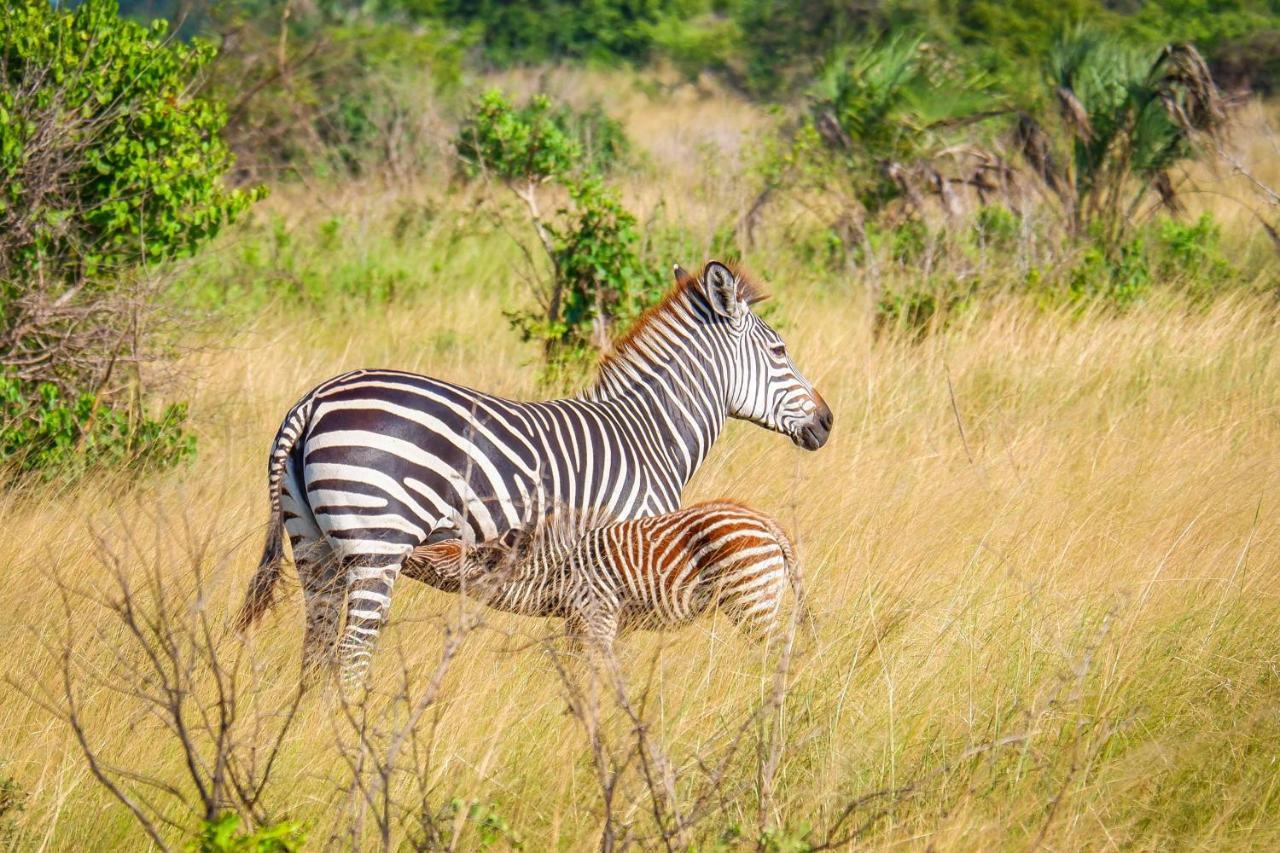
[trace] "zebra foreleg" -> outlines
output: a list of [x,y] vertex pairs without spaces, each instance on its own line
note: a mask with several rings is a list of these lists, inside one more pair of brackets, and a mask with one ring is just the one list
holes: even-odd
[[379,634],[388,614],[392,590],[404,557],[397,555],[354,556],[344,561],[347,584],[347,619],[339,649],[343,686],[349,688],[359,688],[364,684],[377,643]]
[[616,603],[593,601],[574,607],[566,618],[565,627],[572,648],[575,652],[598,656],[603,661],[609,663],[614,662],[614,645],[620,631],[621,623],[620,607]]

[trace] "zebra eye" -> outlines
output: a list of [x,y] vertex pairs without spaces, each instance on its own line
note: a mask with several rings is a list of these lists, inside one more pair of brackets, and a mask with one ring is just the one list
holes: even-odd
[[771,354],[780,358],[785,356],[786,352],[785,344],[781,343],[777,343],[769,346],[769,350]]

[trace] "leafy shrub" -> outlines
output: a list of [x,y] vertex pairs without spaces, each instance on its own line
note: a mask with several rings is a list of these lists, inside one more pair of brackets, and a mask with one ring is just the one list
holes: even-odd
[[[584,359],[591,351],[607,349],[613,323],[636,316],[658,291],[656,277],[640,260],[640,237],[636,220],[592,168],[603,165],[600,158],[583,157],[584,146],[574,137],[573,125],[564,119],[567,113],[540,94],[518,108],[497,90],[482,95],[460,130],[456,146],[469,174],[499,179],[524,202],[528,217],[552,270],[549,283],[535,293],[538,309],[509,313],[509,318],[525,340],[541,340],[549,368]],[[551,220],[543,214],[539,193],[542,185],[554,183],[568,198]],[[620,128],[613,126],[609,133],[624,141]]]
[[578,111],[565,104],[554,105],[545,95],[536,95],[522,106],[516,107],[499,90],[491,90],[481,97],[460,128],[455,145],[468,174],[474,177],[487,169],[504,181],[542,181],[572,173],[606,174],[630,155],[631,147],[621,123],[611,117],[597,103]]
[[183,431],[185,405],[168,406],[158,420],[142,415],[139,363],[153,356],[148,336],[161,315],[162,291],[154,274],[158,262],[193,250],[246,210],[261,191],[228,189],[222,179],[233,159],[219,136],[226,114],[220,102],[192,95],[194,81],[213,56],[213,46],[198,39],[188,43],[167,38],[163,21],[147,27],[119,18],[114,0],[86,0],[71,7],[39,0],[17,0],[0,9],[0,407],[0,462],[12,470],[77,472],[101,465],[171,464],[191,454],[195,444]]
[[552,112],[552,119],[568,137],[576,141],[582,151],[582,168],[589,172],[604,174],[625,163],[632,153],[630,142],[621,123],[609,115],[599,103],[592,103],[582,110],[576,110],[567,105],[562,105]]
[[970,152],[980,151],[981,134],[973,128],[992,116],[987,80],[938,55],[932,46],[918,38],[897,37],[859,47],[842,47],[832,54],[809,90],[809,113],[787,144],[764,157],[763,173],[767,188],[794,188],[826,200],[834,209],[835,227],[847,246],[854,247],[884,222],[923,218],[926,198],[937,197],[947,210],[954,191],[972,180],[972,172],[956,174],[953,154],[961,138]]
[[678,12],[687,3],[682,0],[583,0],[576,2],[561,0],[534,0],[518,3],[499,0],[440,0],[432,5],[445,20],[454,25],[478,28],[489,60],[503,64],[561,58],[605,60],[643,60],[649,56],[653,44],[652,29],[666,14]]
[[1098,241],[1113,256],[1131,234],[1136,212],[1152,194],[1169,209],[1179,209],[1172,169],[1197,155],[1202,138],[1216,134],[1225,126],[1225,106],[1201,55],[1190,45],[1171,45],[1154,52],[1093,31],[1077,30],[1064,36],[1049,54],[1047,64],[1047,94],[1056,104],[1056,139],[1028,115],[1021,118],[1016,136],[1028,163],[1061,202],[1071,235]]
[[982,206],[976,213],[973,226],[974,241],[980,246],[988,246],[1005,250],[1012,248],[1018,237],[1020,230],[1020,224],[1017,217],[1005,206],[996,204]]
[[295,853],[304,849],[305,836],[299,823],[289,821],[261,827],[248,832],[241,831],[241,818],[233,812],[228,812],[212,820],[205,821],[192,849],[201,853]]
[[[495,803],[485,803],[473,800],[469,801],[455,797],[443,806],[435,819],[438,823],[459,828],[448,847],[456,847],[462,833],[469,827],[474,830],[476,837],[476,848],[483,850],[498,845],[507,850],[523,850],[523,843],[520,836],[502,815]],[[427,843],[419,845],[420,849],[429,849],[437,845]],[[459,824],[458,817],[464,814],[465,818]]]
[[16,816],[23,811],[27,795],[16,781],[7,776],[0,776],[0,844],[7,846],[13,843],[13,838],[17,831]]
[[164,21],[148,27],[119,19],[114,0],[86,0],[69,10],[45,0],[15,0],[0,13],[0,278],[7,286],[0,299],[11,300],[18,283],[37,277],[78,282],[148,261],[191,250],[245,210],[259,192],[227,189],[220,180],[232,163],[229,151],[218,135],[226,116],[219,103],[189,96],[190,82],[213,57],[213,46],[198,39],[186,44],[166,39]]
[[552,361],[562,361],[607,348],[613,324],[635,319],[661,292],[661,283],[656,273],[642,262],[639,253],[640,236],[635,218],[598,179],[590,177],[568,184],[570,204],[559,211],[560,222],[548,227],[552,237],[551,257],[556,276],[557,311],[540,314],[516,313],[511,318],[526,340],[543,341]]
[[898,289],[887,290],[877,302],[874,323],[876,333],[894,332],[903,333],[918,339],[947,322],[971,306],[974,296],[974,286],[949,279],[944,281],[927,282]]
[[1210,214],[1206,212],[1193,222],[1186,224],[1172,218],[1163,218],[1158,225],[1158,239],[1159,247],[1158,274],[1163,278],[1178,278],[1196,281],[1202,285],[1215,286],[1232,276],[1233,269],[1221,250],[1221,230]]
[[1130,304],[1142,296],[1149,287],[1151,278],[1146,243],[1142,235],[1137,235],[1111,252],[1098,243],[1089,244],[1080,260],[1070,271],[1067,282],[1068,291],[1073,298],[1098,298],[1118,306]]
[[456,142],[456,147],[468,173],[473,176],[491,173],[505,182],[521,181],[534,184],[568,174],[576,168],[582,157],[581,148],[559,121],[549,99],[544,95],[536,95],[524,106],[516,107],[499,90],[490,90],[481,96],[461,127]]
[[0,464],[17,473],[42,472],[45,476],[79,474],[94,468],[127,467],[138,469],[169,467],[190,458],[195,452],[195,438],[184,431],[187,412],[186,403],[169,404],[157,419],[141,415],[131,418],[123,410],[88,392],[68,396],[52,383],[26,383],[0,372]]

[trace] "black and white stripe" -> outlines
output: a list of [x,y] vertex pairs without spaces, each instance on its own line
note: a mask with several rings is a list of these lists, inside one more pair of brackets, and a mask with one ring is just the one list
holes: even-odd
[[308,393],[287,415],[273,445],[268,466],[274,525],[240,619],[245,626],[268,606],[281,555],[279,523],[288,534],[308,606],[304,666],[331,661],[343,598],[347,602],[346,627],[339,645],[346,679],[362,680],[404,559],[418,546],[440,549],[442,553],[499,539],[536,521],[546,505],[603,512],[617,519],[637,518],[678,509],[683,489],[707,455],[728,417],[744,418],[791,437],[796,444],[813,450],[825,443],[832,421],[830,410],[792,362],[779,335],[750,310],[754,286],[723,265],[711,261],[698,279],[677,270],[677,286],[618,346],[590,389],[574,399],[518,403],[424,376],[389,370],[357,370],[327,381]]
[[485,545],[441,559],[429,548],[411,555],[407,563],[443,589],[461,589],[493,608],[526,616],[564,618],[569,635],[610,654],[616,636],[633,629],[661,629],[683,624],[713,609],[723,612],[749,636],[760,640],[780,635],[782,602],[787,590],[794,591],[800,620],[808,621],[801,572],[790,540],[774,518],[737,502],[718,500],[638,519],[611,521],[596,514],[585,521],[573,511],[556,510],[511,545]]

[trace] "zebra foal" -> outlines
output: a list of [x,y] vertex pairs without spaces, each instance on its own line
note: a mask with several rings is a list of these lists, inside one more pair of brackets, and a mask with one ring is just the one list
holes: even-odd
[[715,608],[723,612],[750,637],[764,639],[778,635],[784,595],[791,589],[801,617],[807,619],[802,576],[790,541],[774,518],[735,502],[718,500],[659,515],[588,526],[572,512],[554,515],[514,545],[483,547],[444,559],[427,547],[414,552],[408,560],[443,588],[464,588],[492,608],[527,616],[564,617],[568,634],[610,655],[617,636],[633,629],[659,629],[684,624]]

